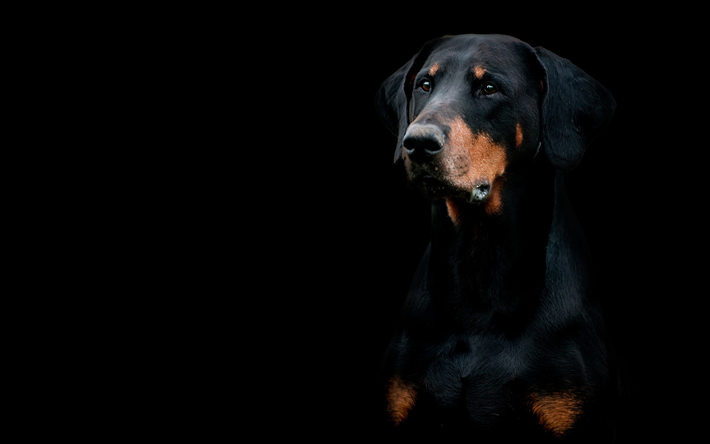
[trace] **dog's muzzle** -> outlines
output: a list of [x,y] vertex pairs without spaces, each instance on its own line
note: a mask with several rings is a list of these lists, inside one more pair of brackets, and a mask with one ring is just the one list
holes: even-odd
[[413,161],[419,163],[425,163],[431,161],[431,159],[443,150],[446,139],[445,135],[436,125],[413,123],[408,129],[403,140],[403,147],[408,157]]

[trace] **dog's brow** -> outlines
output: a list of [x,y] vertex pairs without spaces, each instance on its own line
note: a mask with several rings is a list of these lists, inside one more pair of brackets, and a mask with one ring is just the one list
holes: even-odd
[[475,76],[479,79],[481,79],[482,78],[486,71],[486,69],[482,66],[478,65],[480,66],[476,66],[473,70]]
[[438,70],[439,69],[439,65],[438,63],[434,63],[434,64],[430,69],[428,73],[430,76],[434,76]]

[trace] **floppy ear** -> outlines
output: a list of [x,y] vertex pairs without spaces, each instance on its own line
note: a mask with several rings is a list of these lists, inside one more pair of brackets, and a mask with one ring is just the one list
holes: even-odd
[[377,93],[375,99],[378,115],[387,128],[398,137],[394,160],[395,164],[401,159],[402,149],[402,142],[409,123],[409,101],[411,97],[415,77],[432,51],[448,37],[443,37],[427,42],[412,59],[384,81]]
[[396,135],[398,138],[394,159],[395,164],[401,159],[402,149],[402,140],[408,124],[408,100],[405,94],[405,79],[413,63],[414,59],[412,59],[384,81],[377,93],[375,99],[378,115],[389,131]]
[[581,159],[586,147],[610,119],[613,114],[616,104],[610,92],[594,79],[569,61],[541,47],[536,47],[535,53],[545,72],[544,86],[545,92],[542,105],[542,145],[544,152],[551,163],[557,170],[568,171],[575,167]]

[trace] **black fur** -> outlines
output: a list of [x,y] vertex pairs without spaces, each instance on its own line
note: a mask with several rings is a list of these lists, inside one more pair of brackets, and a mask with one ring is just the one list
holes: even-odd
[[[403,141],[412,120],[431,115],[435,124],[458,115],[476,134],[484,133],[506,152],[507,166],[499,182],[500,212],[466,200],[465,195],[445,184],[434,189],[412,171],[410,182],[432,200],[432,239],[412,282],[399,327],[384,362],[384,381],[393,433],[410,441],[453,442],[613,442],[613,396],[616,384],[601,312],[594,298],[595,288],[586,244],[565,192],[562,173],[574,167],[581,159],[585,148],[611,117],[616,104],[609,92],[575,65],[542,48],[534,48],[512,37],[468,35],[443,37],[426,43],[420,52],[384,82],[375,99],[383,123],[398,137],[394,161],[403,158]],[[429,93],[418,87],[433,62],[440,63]],[[492,98],[481,93],[482,84],[490,80],[501,92]],[[487,69],[482,79],[471,73],[478,63]],[[413,403],[397,389],[402,385],[415,394]],[[523,141],[516,141],[515,124],[523,128]],[[452,130],[444,124],[439,124],[445,134]],[[398,405],[401,416],[392,419]]]

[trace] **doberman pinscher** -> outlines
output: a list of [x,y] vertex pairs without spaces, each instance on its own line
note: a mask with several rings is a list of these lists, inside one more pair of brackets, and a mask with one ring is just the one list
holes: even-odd
[[398,137],[394,162],[403,162],[409,184],[432,202],[432,239],[416,272],[402,314],[400,325],[385,358],[385,409],[394,434],[437,442],[556,442],[612,442],[615,433],[611,415],[616,382],[599,305],[593,297],[594,288],[587,245],[566,195],[562,173],[576,167],[589,143],[612,117],[616,104],[608,90],[574,64],[541,47],[533,47],[513,37],[498,35],[446,36],[426,43],[418,54],[385,81],[375,97],[381,121]]

